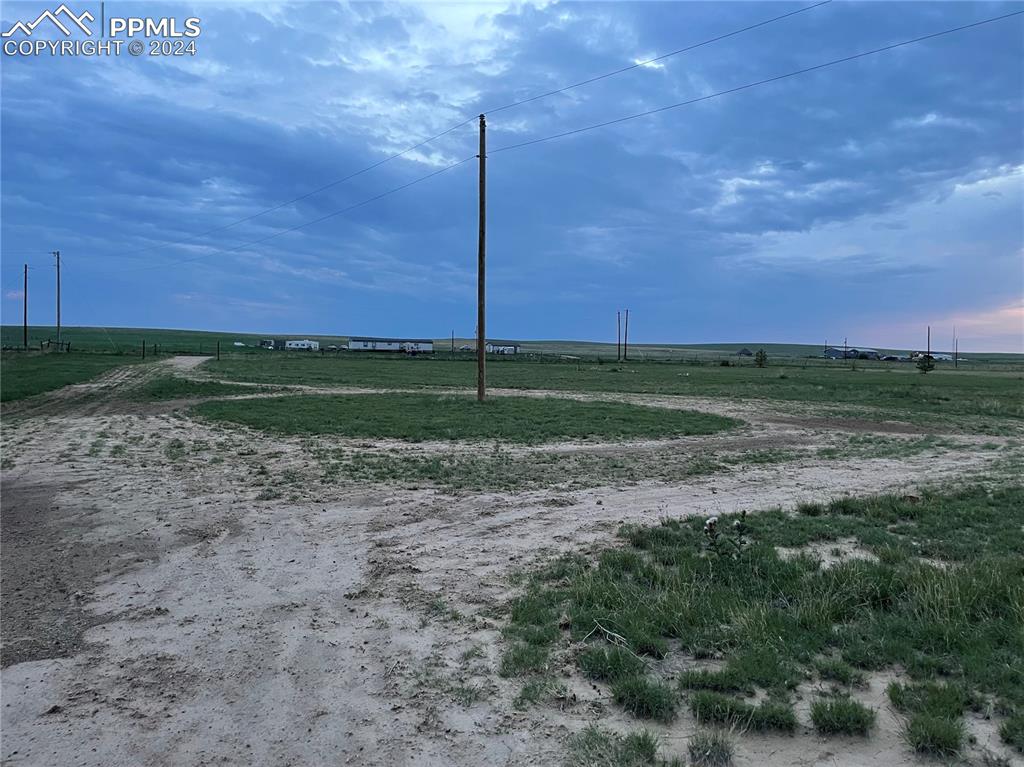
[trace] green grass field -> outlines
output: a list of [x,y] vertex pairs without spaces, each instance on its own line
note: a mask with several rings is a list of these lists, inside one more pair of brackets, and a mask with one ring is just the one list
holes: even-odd
[[[523,596],[512,602],[505,632],[508,644],[502,667],[506,676],[543,677],[572,659],[583,675],[607,687],[611,698],[636,717],[669,721],[685,703],[703,723],[790,732],[798,725],[791,706],[798,686],[818,679],[827,691],[812,703],[811,716],[819,734],[868,735],[875,713],[849,701],[850,694],[872,670],[901,669],[907,678],[888,690],[894,707],[906,717],[907,744],[920,753],[950,758],[965,744],[964,712],[989,707],[1001,723],[1004,742],[1017,747],[1024,706],[1024,559],[1024,486],[997,490],[971,487],[949,494],[926,492],[919,499],[884,496],[803,505],[792,513],[768,511],[748,516],[728,515],[709,522],[699,518],[667,520],[656,526],[626,526],[619,532],[627,545],[607,547],[593,558],[568,554],[532,575]],[[673,653],[723,661],[721,667],[665,675],[662,660]],[[813,544],[837,560],[827,567],[813,552],[784,557],[776,547],[803,548]],[[853,539],[861,553],[854,557],[839,544]],[[767,695],[759,705],[746,700],[758,689]]]
[[[505,359],[488,365],[488,382],[491,387],[598,392],[627,392],[750,399],[757,398],[820,404],[827,407],[864,406],[927,419],[946,415],[991,417],[1018,420],[1024,418],[1024,374],[938,370],[924,376],[908,366],[887,370],[809,367],[727,367],[705,365],[642,363],[626,365],[563,362],[544,363]],[[280,355],[261,357],[235,357],[205,363],[204,369],[221,379],[275,384],[295,384],[411,388],[434,387],[471,387],[476,383],[474,362],[426,358],[396,359],[349,356]]]
[[168,375],[149,380],[133,393],[137,399],[160,401],[180,399],[207,398],[245,394],[253,394],[272,391],[272,387],[222,383],[217,381],[206,381],[189,379]]
[[435,440],[496,440],[523,444],[592,437],[623,439],[646,437],[658,438],[712,433],[738,425],[737,421],[719,416],[680,410],[666,410],[618,403],[577,401],[553,398],[501,397],[481,403],[470,397],[409,394],[382,394],[378,395],[272,397],[254,400],[214,401],[198,405],[194,411],[210,420],[226,421],[281,434],[329,434],[356,437],[402,439],[412,441]]
[[85,382],[116,367],[134,363],[135,359],[115,355],[83,354],[75,352],[67,354],[28,354],[20,353],[4,353],[0,358],[0,401],[8,402],[57,389],[66,385]]

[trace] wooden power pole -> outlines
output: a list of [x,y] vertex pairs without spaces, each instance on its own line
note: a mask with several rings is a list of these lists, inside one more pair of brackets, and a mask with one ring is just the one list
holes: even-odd
[[56,326],[57,332],[58,350],[60,350],[61,336],[61,290],[60,267],[60,251],[58,250],[52,252],[56,260]]
[[625,320],[623,342],[623,360],[628,362],[628,339],[629,317],[629,309],[625,309]]
[[622,339],[621,326],[621,311],[617,311],[617,362],[621,362],[621,343]]
[[28,330],[27,307],[28,285],[28,265],[24,263],[23,280],[23,345],[26,350],[28,349]]
[[485,115],[481,114],[479,120],[479,221],[478,248],[478,306],[477,329],[477,400],[483,403],[486,393],[485,369],[486,363],[485,291],[486,218],[486,130]]

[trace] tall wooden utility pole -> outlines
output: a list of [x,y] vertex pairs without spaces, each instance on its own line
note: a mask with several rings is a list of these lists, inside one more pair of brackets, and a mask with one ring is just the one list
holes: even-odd
[[485,115],[481,114],[479,118],[479,208],[478,263],[478,307],[477,330],[477,400],[483,403],[486,393],[485,369],[486,363],[485,300],[485,265],[486,243],[486,128]]
[[56,321],[57,331],[58,351],[60,347],[61,335],[61,290],[60,267],[60,250],[52,252],[56,260]]
[[954,324],[953,329],[953,352],[954,368],[956,369],[958,366],[958,341],[956,331],[956,327]]
[[927,328],[927,355],[929,359],[931,359],[930,338],[930,324]]
[[28,265],[24,264],[23,281],[23,345],[26,350],[28,347],[28,332],[27,309],[28,281]]
[[629,309],[625,309],[625,320],[623,344],[623,360],[628,362],[628,337],[629,315]]
[[617,362],[621,362],[621,342],[622,338],[621,331],[621,311],[617,311]]

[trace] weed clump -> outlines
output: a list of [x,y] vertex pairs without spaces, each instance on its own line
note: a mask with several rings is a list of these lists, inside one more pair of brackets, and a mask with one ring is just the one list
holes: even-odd
[[765,730],[776,730],[786,732],[792,732],[796,729],[797,723],[792,707],[787,704],[771,700],[765,700],[760,705],[755,706],[719,693],[704,691],[693,693],[690,698],[690,707],[698,721],[734,726],[742,729]]
[[811,719],[818,732],[823,734],[866,735],[873,725],[875,720],[875,712],[871,709],[854,700],[846,698],[816,700],[811,707]]
[[915,751],[924,755],[936,757],[953,757],[960,753],[965,734],[963,721],[922,713],[911,716],[904,729],[904,736],[908,743]]
[[726,732],[719,730],[702,730],[691,736],[688,745],[688,753],[692,767],[727,767],[731,765],[734,751],[731,739]]
[[667,763],[658,760],[658,738],[647,730],[642,730],[623,736],[603,730],[595,725],[591,725],[570,738],[566,767],[655,767],[655,765],[676,765],[675,761]]
[[549,652],[548,647],[521,643],[516,643],[507,649],[502,658],[499,669],[499,674],[503,677],[517,676],[525,673],[542,671],[546,668]]
[[578,660],[578,665],[585,675],[592,679],[603,681],[614,681],[627,676],[633,676],[643,673],[644,665],[640,659],[625,649],[617,646],[608,648],[596,647],[590,647],[583,651]]
[[1013,747],[1019,752],[1024,753],[1024,713],[1016,713],[1011,715],[1000,725],[999,732],[1002,741]]
[[677,695],[672,688],[664,684],[639,675],[621,678],[612,685],[612,693],[614,700],[628,712],[639,718],[653,719],[669,723],[676,715]]

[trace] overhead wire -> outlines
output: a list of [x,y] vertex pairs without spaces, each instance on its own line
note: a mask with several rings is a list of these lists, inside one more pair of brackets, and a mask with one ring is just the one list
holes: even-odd
[[999,16],[929,34],[800,69],[691,99],[567,131],[496,148],[488,151],[489,155],[530,146],[645,117],[712,99],[801,75],[920,42],[1024,14],[1024,11],[1017,11]]
[[[246,216],[181,239],[144,246],[117,255],[135,254],[192,243],[202,238],[237,226],[289,206],[344,183],[414,151],[465,126],[478,118],[474,115],[399,152],[393,154],[367,166],[296,197]],[[596,82],[739,35],[781,20],[830,4],[833,0],[822,0],[817,3],[766,19],[761,21],[646,60],[524,99],[511,102],[482,111],[485,114],[493,114],[555,95]]]

